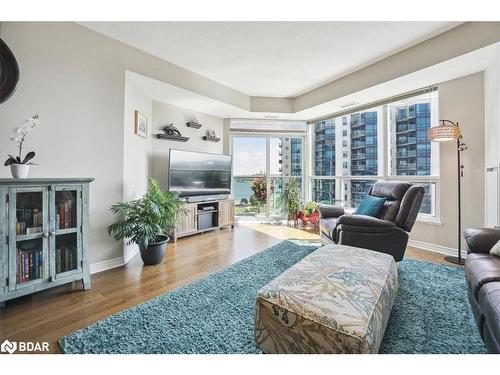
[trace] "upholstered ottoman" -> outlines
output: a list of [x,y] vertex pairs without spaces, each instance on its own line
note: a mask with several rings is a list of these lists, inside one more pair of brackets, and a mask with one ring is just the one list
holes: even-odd
[[256,296],[254,331],[256,344],[264,353],[377,353],[380,346],[398,287],[398,276],[396,264],[393,257],[383,253],[341,245],[327,245],[317,250],[286,271],[261,289]]

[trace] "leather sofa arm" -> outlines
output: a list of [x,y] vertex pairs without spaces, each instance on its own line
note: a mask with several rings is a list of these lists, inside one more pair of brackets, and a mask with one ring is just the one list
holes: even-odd
[[496,228],[472,228],[464,231],[464,237],[467,245],[468,253],[488,253],[491,249],[500,239],[500,229]]
[[330,205],[323,205],[323,204],[319,206],[320,218],[337,218],[345,214],[344,208],[336,206]]
[[352,214],[353,215],[344,215],[339,218],[337,222],[337,226],[341,225],[358,226],[362,227],[383,228],[389,228],[396,227],[395,223],[388,221],[369,216]]

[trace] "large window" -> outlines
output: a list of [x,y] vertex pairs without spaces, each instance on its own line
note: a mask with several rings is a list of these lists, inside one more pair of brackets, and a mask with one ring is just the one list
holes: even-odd
[[351,209],[355,209],[371,187],[377,180],[394,179],[417,183],[425,187],[426,193],[420,212],[420,219],[427,218],[435,221],[439,215],[438,209],[439,163],[437,144],[430,142],[427,136],[428,129],[437,119],[437,91],[435,91],[396,102],[316,122],[309,129],[309,139],[311,143],[311,199],[322,203],[339,204]]
[[297,178],[298,186],[302,188],[304,144],[304,136],[291,134],[275,135],[262,135],[234,134],[232,138],[233,168],[233,193],[235,201],[235,214],[240,220],[246,218],[251,220],[255,218],[263,219],[269,217],[280,218],[284,212],[280,200],[281,192],[291,178]]

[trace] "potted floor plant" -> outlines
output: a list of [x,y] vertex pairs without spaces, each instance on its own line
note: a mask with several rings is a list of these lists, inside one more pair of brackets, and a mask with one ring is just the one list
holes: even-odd
[[282,192],[280,196],[281,205],[287,215],[287,219],[290,223],[290,221],[296,222],[297,218],[297,213],[299,209],[302,199],[301,189],[299,187],[297,179],[292,176],[284,186]]
[[32,151],[28,152],[23,158],[23,147],[26,137],[31,131],[36,126],[40,123],[38,114],[34,114],[30,119],[26,120],[22,126],[15,129],[13,134],[11,135],[10,139],[18,143],[18,152],[17,156],[9,154],[9,158],[4,162],[4,166],[10,166],[12,176],[15,178],[27,178],[30,170],[30,166],[33,165],[32,160],[35,156],[35,152]]
[[116,240],[126,240],[128,244],[136,244],[139,246],[141,257],[145,265],[152,265],[161,263],[166,253],[167,248],[167,244],[169,240],[168,234],[174,229],[179,215],[183,210],[184,203],[179,200],[177,192],[162,192],[161,188],[156,180],[152,179],[150,186],[147,192],[142,198],[127,202],[122,202],[112,205],[110,210],[114,215],[119,215],[119,219],[114,223],[108,227],[108,233],[113,236]]
[[303,210],[298,213],[298,219],[301,220],[303,225],[306,226],[308,222],[309,223],[315,226],[319,226],[319,205],[317,202],[311,201],[310,202],[306,202],[306,203],[303,208]]

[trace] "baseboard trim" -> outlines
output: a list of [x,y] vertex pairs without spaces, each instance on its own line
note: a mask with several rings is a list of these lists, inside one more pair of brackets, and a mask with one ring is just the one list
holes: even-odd
[[[445,255],[450,256],[457,256],[457,249],[440,245],[438,245],[421,241],[413,240],[410,239],[408,242],[408,246],[410,246],[424,250],[435,252]],[[462,257],[466,259],[466,251],[462,251]]]
[[117,257],[119,258],[115,258],[98,262],[90,264],[90,274],[94,274],[125,265],[124,258],[122,257]]

